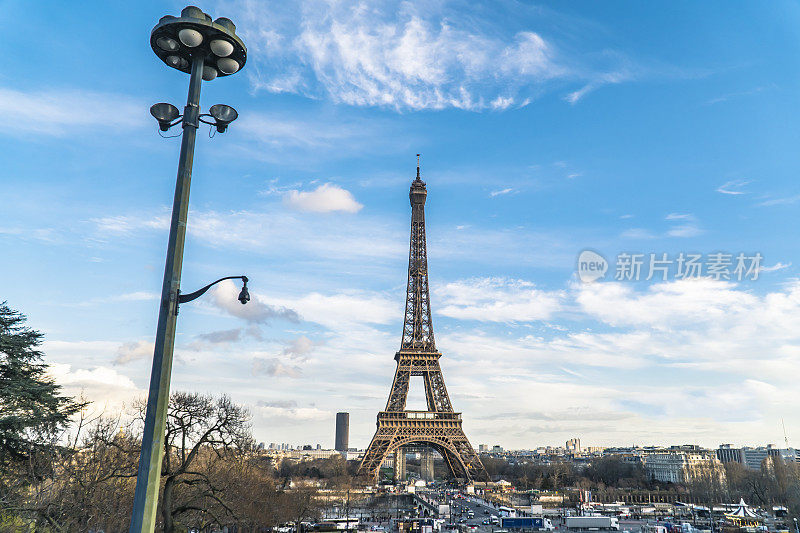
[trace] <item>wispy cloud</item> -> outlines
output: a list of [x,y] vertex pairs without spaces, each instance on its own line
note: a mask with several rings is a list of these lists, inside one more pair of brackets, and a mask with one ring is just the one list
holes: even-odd
[[596,90],[601,87],[608,85],[621,83],[633,79],[632,73],[626,70],[620,70],[622,71],[601,74],[596,77],[577,90],[569,93],[564,96],[564,100],[573,105],[577,103],[591,92]]
[[772,272],[782,270],[788,268],[793,264],[791,262],[787,263],[778,262],[774,265],[770,266],[762,266],[759,268],[759,272]]
[[493,198],[498,196],[510,194],[510,193],[515,192],[515,189],[511,188],[505,188],[503,189],[495,190],[490,192],[489,196]]
[[644,240],[654,239],[658,236],[651,231],[644,228],[630,228],[622,232],[620,236],[625,239]]
[[680,213],[670,213],[665,218],[665,220],[678,223],[667,231],[667,236],[671,237],[686,238],[694,237],[702,234],[704,231],[698,226],[696,217],[692,214]]
[[735,92],[727,93],[711,99],[706,102],[707,105],[712,105],[729,101],[729,100],[746,96],[757,94],[763,91],[768,87],[759,86],[754,88],[750,90]]
[[770,198],[760,202],[761,203],[756,204],[761,207],[768,207],[778,205],[786,205],[793,204],[800,201],[800,195],[795,195],[793,196],[782,197],[774,198]]
[[[92,127],[102,127],[103,136],[112,132],[146,125],[147,117],[147,105],[127,95],[63,88],[51,90],[25,91],[9,88],[0,87],[0,115],[14,119],[5,121],[0,135],[13,135],[26,134],[56,136],[62,136]],[[114,128],[108,128],[109,117],[113,117]]]
[[[647,240],[656,239],[660,237],[672,237],[685,238],[694,237],[702,234],[705,231],[698,225],[696,217],[692,214],[684,213],[671,213],[665,216],[665,220],[673,224],[665,233],[656,232],[643,228],[631,228],[626,230],[621,233],[621,238],[640,240]],[[622,215],[622,219],[632,218],[632,215]]]
[[453,1],[433,5],[399,1],[383,2],[364,0],[355,4],[306,0],[299,3],[246,4],[239,12],[248,14],[239,24],[253,50],[250,76],[255,90],[295,93],[357,106],[379,106],[397,109],[433,109],[502,110],[526,105],[555,80],[582,83],[582,87],[565,98],[572,104],[600,86],[624,81],[631,78],[630,69],[620,54],[610,54],[603,58],[604,66],[596,68],[586,64],[585,57],[560,48],[557,35],[546,37],[532,29],[508,30],[507,22],[527,16],[531,27],[541,24],[542,17],[554,15],[546,10],[518,6],[512,11],[496,10],[493,17],[483,17],[478,25],[463,2]]
[[718,187],[716,191],[723,194],[732,195],[740,195],[747,194],[747,191],[741,189],[751,182],[748,180],[740,179],[736,180],[729,181]]

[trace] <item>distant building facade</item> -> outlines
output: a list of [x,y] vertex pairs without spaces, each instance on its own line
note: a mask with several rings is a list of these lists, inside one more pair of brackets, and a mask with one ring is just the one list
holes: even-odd
[[785,462],[797,462],[798,455],[797,450],[790,448],[781,449],[772,444],[766,446],[754,447],[744,447],[736,448],[729,444],[722,444],[716,451],[717,458],[723,463],[736,462],[741,464],[749,469],[756,470],[760,469],[765,459],[769,457],[780,458]]
[[722,463],[717,457],[715,452],[694,446],[684,446],[657,450],[643,454],[641,458],[648,475],[661,482],[678,483],[688,483],[700,479],[715,479],[721,482],[724,481],[724,471]]

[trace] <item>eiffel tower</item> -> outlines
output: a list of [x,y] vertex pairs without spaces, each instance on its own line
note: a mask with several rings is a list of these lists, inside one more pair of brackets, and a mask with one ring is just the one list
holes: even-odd
[[[359,474],[377,478],[380,467],[389,454],[395,453],[395,475],[405,462],[404,447],[412,446],[433,448],[441,455],[452,477],[468,482],[473,480],[488,481],[488,475],[481,462],[462,429],[461,413],[454,412],[445,385],[439,362],[440,355],[435,346],[431,315],[427,262],[424,207],[427,195],[426,184],[421,180],[418,155],[416,179],[412,182],[409,195],[412,210],[408,281],[403,332],[400,350],[395,355],[397,367],[385,410],[377,414],[377,430],[359,466]],[[411,376],[423,376],[427,411],[410,411],[405,409]]]

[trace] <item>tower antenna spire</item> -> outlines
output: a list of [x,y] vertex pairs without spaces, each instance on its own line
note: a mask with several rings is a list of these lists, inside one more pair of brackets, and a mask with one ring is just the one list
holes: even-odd
[[416,180],[420,180],[420,154],[418,153],[416,154],[417,160],[417,167]]

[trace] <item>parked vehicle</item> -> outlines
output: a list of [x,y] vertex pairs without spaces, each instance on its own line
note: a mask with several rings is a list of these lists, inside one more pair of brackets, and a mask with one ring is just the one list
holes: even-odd
[[524,529],[525,530],[550,531],[554,530],[553,524],[549,519],[541,517],[504,517],[500,519],[501,527],[505,529],[514,530]]
[[619,530],[619,523],[617,517],[599,516],[573,516],[565,518],[565,525],[567,529],[576,530],[586,530],[590,529],[595,530]]

